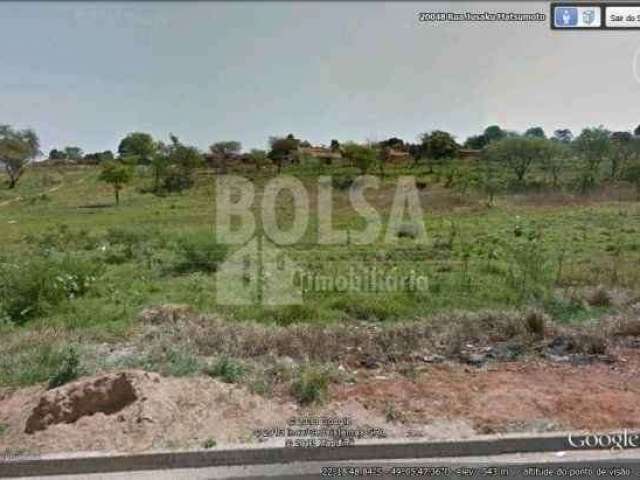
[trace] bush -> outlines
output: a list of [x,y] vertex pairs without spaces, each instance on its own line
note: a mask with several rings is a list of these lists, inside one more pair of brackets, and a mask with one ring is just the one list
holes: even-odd
[[49,380],[47,389],[53,389],[75,380],[81,375],[81,371],[79,355],[73,347],[70,347],[65,353],[60,364]]
[[13,263],[0,263],[0,319],[14,323],[20,324],[32,318],[43,314],[64,301],[73,299],[86,294],[100,273],[100,269],[97,264],[65,255],[62,259],[37,257]]
[[110,247],[106,250],[105,261],[111,264],[119,264],[124,263],[151,251],[150,248],[152,243],[151,240],[154,239],[153,245],[162,244],[162,237],[158,232],[145,230],[138,228],[126,228],[116,227],[108,230],[105,239]]
[[226,383],[237,383],[245,373],[245,368],[239,362],[227,357],[224,357],[219,360],[210,368],[206,370],[206,373],[212,377],[219,378]]
[[39,252],[45,255],[50,255],[56,252],[64,252],[71,249],[76,250],[93,250],[97,245],[97,239],[91,236],[88,230],[84,229],[78,230],[72,230],[66,225],[63,224],[58,226],[56,230],[38,236],[34,235],[26,235],[26,241],[31,244],[34,245]]
[[413,223],[404,223],[399,226],[397,230],[396,234],[398,238],[407,238],[414,239],[418,237],[420,233],[420,230],[419,226]]
[[292,383],[291,392],[298,402],[302,405],[307,405],[322,401],[326,395],[330,378],[326,370],[315,367],[304,367],[299,370],[296,380]]
[[332,177],[332,185],[335,189],[343,191],[350,189],[354,183],[355,177],[348,175],[344,175],[340,176],[336,176]]
[[227,252],[227,247],[217,242],[213,234],[204,232],[183,237],[178,241],[178,252],[182,258],[176,269],[182,272],[193,272],[198,271],[208,273],[215,272],[220,264],[226,256]]

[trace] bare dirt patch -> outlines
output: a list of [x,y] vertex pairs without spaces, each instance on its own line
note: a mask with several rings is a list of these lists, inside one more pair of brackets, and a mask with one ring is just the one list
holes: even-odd
[[[640,405],[637,401],[640,391],[640,349],[619,347],[613,353],[617,360],[613,363],[594,362],[581,365],[541,359],[489,363],[479,368],[448,361],[420,366],[410,379],[396,369],[358,370],[354,376],[353,383],[332,385],[325,405],[301,408],[283,393],[268,399],[252,394],[243,387],[225,384],[207,377],[171,378],[133,370],[112,374],[110,378],[127,378],[138,398],[118,411],[100,411],[79,417],[72,423],[50,422],[46,429],[25,434],[25,427],[41,404],[41,396],[58,395],[38,387],[0,393],[0,422],[7,427],[0,437],[0,450],[18,450],[32,452],[93,451],[145,451],[157,449],[201,448],[208,439],[215,439],[217,445],[258,442],[253,433],[256,429],[285,426],[291,416],[312,415],[350,416],[354,425],[381,428],[390,437],[462,438],[495,432],[540,431],[575,429],[601,430],[640,427]],[[103,377],[80,380],[79,385],[95,385]],[[67,395],[78,387],[72,384],[61,388]]]

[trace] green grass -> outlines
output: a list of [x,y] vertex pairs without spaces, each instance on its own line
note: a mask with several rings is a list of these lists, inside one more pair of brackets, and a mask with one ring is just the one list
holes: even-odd
[[[310,226],[301,241],[281,249],[311,276],[335,278],[370,269],[400,278],[411,274],[428,279],[426,290],[389,292],[306,288],[303,306],[221,306],[216,303],[215,269],[235,248],[224,248],[215,241],[215,176],[200,174],[193,190],[159,197],[142,191],[152,182],[149,176],[139,176],[122,193],[120,206],[114,206],[111,188],[98,181],[99,169],[91,167],[39,168],[28,171],[14,191],[0,189],[0,263],[3,268],[19,268],[0,280],[0,311],[9,333],[50,330],[79,333],[85,341],[110,342],[123,341],[137,329],[137,313],[148,305],[167,303],[190,304],[196,309],[235,321],[254,320],[282,325],[304,322],[329,323],[354,319],[376,322],[419,319],[450,310],[521,309],[537,306],[561,322],[582,322],[611,310],[614,306],[585,308],[562,299],[559,292],[572,287],[603,285],[637,290],[640,283],[640,202],[592,197],[574,197],[547,203],[521,193],[497,196],[496,206],[488,209],[482,193],[470,189],[463,194],[455,188],[444,188],[446,171],[429,174],[427,166],[387,168],[380,190],[366,197],[381,212],[388,211],[398,174],[416,174],[425,185],[420,191],[424,208],[428,242],[418,246],[409,227],[393,245],[384,243],[382,237],[369,245],[318,245],[315,228],[319,218],[313,208]],[[65,354],[57,347],[27,345],[12,358],[6,346],[0,347],[0,384],[21,385],[48,380]],[[349,204],[349,186],[334,189],[333,228],[359,230],[364,222]],[[187,353],[176,351],[168,361],[170,375],[192,375],[201,365]],[[288,168],[308,187],[312,206],[316,201],[318,165]],[[50,292],[50,285],[61,273],[95,277],[89,286],[73,280]],[[284,199],[278,207],[279,219],[285,223],[293,218],[292,204]],[[358,173],[351,168],[332,168],[322,174],[338,173],[348,179]],[[269,176],[249,171],[259,190]]]

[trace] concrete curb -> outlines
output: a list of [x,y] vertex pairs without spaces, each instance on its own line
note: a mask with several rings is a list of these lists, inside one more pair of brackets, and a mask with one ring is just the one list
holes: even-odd
[[[348,460],[387,460],[391,459],[471,457],[520,453],[536,453],[575,450],[568,442],[567,433],[542,436],[496,437],[457,441],[419,442],[367,442],[348,447],[328,448],[294,448],[276,447],[219,449],[199,451],[162,452],[138,454],[55,456],[36,458],[20,457],[0,462],[0,478],[52,475],[69,475],[154,470],[254,465],[285,464],[295,462],[334,462]],[[574,434],[574,440],[585,439],[584,435]]]

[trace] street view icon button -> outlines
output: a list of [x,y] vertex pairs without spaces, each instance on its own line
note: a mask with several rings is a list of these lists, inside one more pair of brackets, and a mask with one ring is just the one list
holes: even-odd
[[554,27],[559,29],[584,28],[600,28],[602,23],[601,16],[601,8],[598,6],[554,6]]

